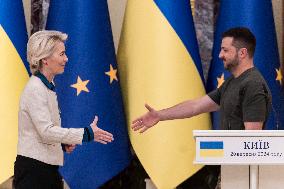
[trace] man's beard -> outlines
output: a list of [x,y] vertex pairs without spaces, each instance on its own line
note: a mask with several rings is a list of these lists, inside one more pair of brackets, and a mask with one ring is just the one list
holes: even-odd
[[239,60],[237,56],[235,56],[235,58],[229,62],[227,62],[227,63],[224,67],[226,70],[231,71],[238,65],[239,65]]

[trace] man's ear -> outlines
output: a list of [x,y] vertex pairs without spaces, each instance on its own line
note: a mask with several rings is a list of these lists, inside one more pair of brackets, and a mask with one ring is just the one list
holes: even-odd
[[241,48],[239,51],[239,55],[241,58],[245,58],[248,54],[247,49],[245,48]]

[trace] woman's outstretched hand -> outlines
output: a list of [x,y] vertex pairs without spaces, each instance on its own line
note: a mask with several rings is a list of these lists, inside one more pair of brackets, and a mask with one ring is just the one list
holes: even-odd
[[91,125],[92,131],[93,129],[94,137],[94,141],[104,144],[106,144],[112,142],[114,139],[112,134],[102,129],[101,129],[97,126],[98,118],[96,115],[95,118]]

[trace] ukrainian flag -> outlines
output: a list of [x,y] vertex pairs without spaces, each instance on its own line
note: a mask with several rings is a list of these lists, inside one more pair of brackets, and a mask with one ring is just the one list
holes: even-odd
[[[190,4],[188,0],[129,0],[127,4],[124,21],[118,52],[118,61],[123,91],[125,108],[126,108],[128,126],[130,126],[132,120],[145,113],[144,103],[146,102],[158,109],[164,108],[186,100],[202,97],[205,93],[203,82],[203,77]],[[130,140],[135,151],[139,159],[146,171],[157,187],[162,189],[173,188],[181,183],[200,169],[201,165],[193,165],[193,161],[195,157],[195,142],[192,134],[192,130],[197,129],[210,129],[210,121],[209,114],[204,114],[189,119],[161,122],[156,126],[141,135],[129,129]]]
[[222,157],[224,156],[224,152],[223,141],[200,141],[200,157]]
[[0,159],[0,183],[4,182],[4,181],[14,174],[14,162],[16,158],[18,137],[18,118],[19,98],[29,76],[25,65],[27,65],[26,60],[26,54],[27,34],[24,14],[22,2],[21,0],[9,1],[11,0],[1,0],[0,3],[0,84],[1,88],[0,97],[0,140],[0,150],[1,154]]
[[61,172],[64,178],[71,188],[80,189],[92,189],[97,188],[116,175],[125,168],[130,162],[131,156],[122,99],[117,71],[117,66],[109,16],[107,1],[103,0],[61,0],[59,1],[51,1],[49,14],[47,22],[47,28],[64,32],[68,34],[69,38],[66,44],[66,50],[69,60],[65,69],[65,73],[56,77],[55,81],[63,127],[87,127],[93,120],[96,114],[99,118],[98,125],[99,127],[112,133],[115,139],[112,143],[105,145],[98,143],[90,142],[77,147],[73,153],[69,155],[65,155],[65,162]]
[[[219,16],[217,22],[213,50],[213,57],[208,76],[207,90],[211,91],[219,87],[230,74],[224,70],[222,61],[218,57],[220,51],[221,37],[222,33],[232,27],[246,27],[250,29],[255,36],[257,42],[254,58],[254,63],[265,79],[272,93],[272,109],[267,122],[265,129],[284,129],[284,95],[283,90],[282,75],[280,71],[280,65],[278,49],[275,28],[273,14],[272,4],[270,0],[221,0],[220,5]],[[219,121],[218,113],[213,113],[213,128],[218,129]]]
[[26,54],[27,34],[24,14],[22,2],[21,0],[1,0],[0,3],[0,76],[1,74],[0,83],[1,88],[0,99],[0,152],[0,183],[1,183],[13,175],[13,169],[17,151],[18,127],[18,117],[19,97],[29,77],[26,67]]

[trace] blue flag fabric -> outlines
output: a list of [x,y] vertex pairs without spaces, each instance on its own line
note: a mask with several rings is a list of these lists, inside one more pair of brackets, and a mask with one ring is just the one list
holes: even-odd
[[26,29],[26,28],[23,5],[21,0],[15,0],[11,2],[8,0],[4,0],[0,1],[0,23],[9,37],[15,47],[21,58],[28,72],[29,68],[26,57],[26,48],[28,37]]
[[199,53],[199,49],[195,30],[193,18],[191,10],[190,4],[187,0],[171,1],[158,0],[154,0],[158,7],[167,19],[185,46],[185,47],[190,54],[203,82],[204,84],[204,79],[202,66],[200,57]]
[[107,1],[79,0],[70,1],[68,0],[62,0],[58,1],[51,1],[47,24],[47,29],[52,30],[58,30],[67,33],[69,38],[66,44],[66,51],[69,61],[63,75],[57,76],[55,81],[63,127],[76,127],[80,128],[88,126],[93,120],[96,114],[99,117],[98,126],[110,132],[114,135],[114,141],[107,145],[92,142],[77,146],[76,150],[70,155],[65,155],[65,162],[61,172],[70,187],[78,189],[82,188],[87,189],[93,189],[98,187],[110,179],[124,169],[130,162],[131,156],[123,106],[119,83],[117,73],[117,66],[108,10]]
[[[223,62],[218,57],[220,51],[221,41],[221,34],[225,31],[233,27],[247,27],[252,31],[256,38],[257,43],[254,58],[254,64],[262,74],[267,82],[272,93],[272,109],[265,127],[265,129],[284,129],[284,95],[281,82],[282,76],[280,70],[279,56],[278,51],[275,28],[271,1],[265,0],[221,0],[214,41],[213,52],[213,57],[208,77],[207,87],[207,91],[212,91],[225,79],[229,76],[228,72],[224,71]],[[219,120],[218,117],[218,113],[213,113],[213,128],[218,129]]]

